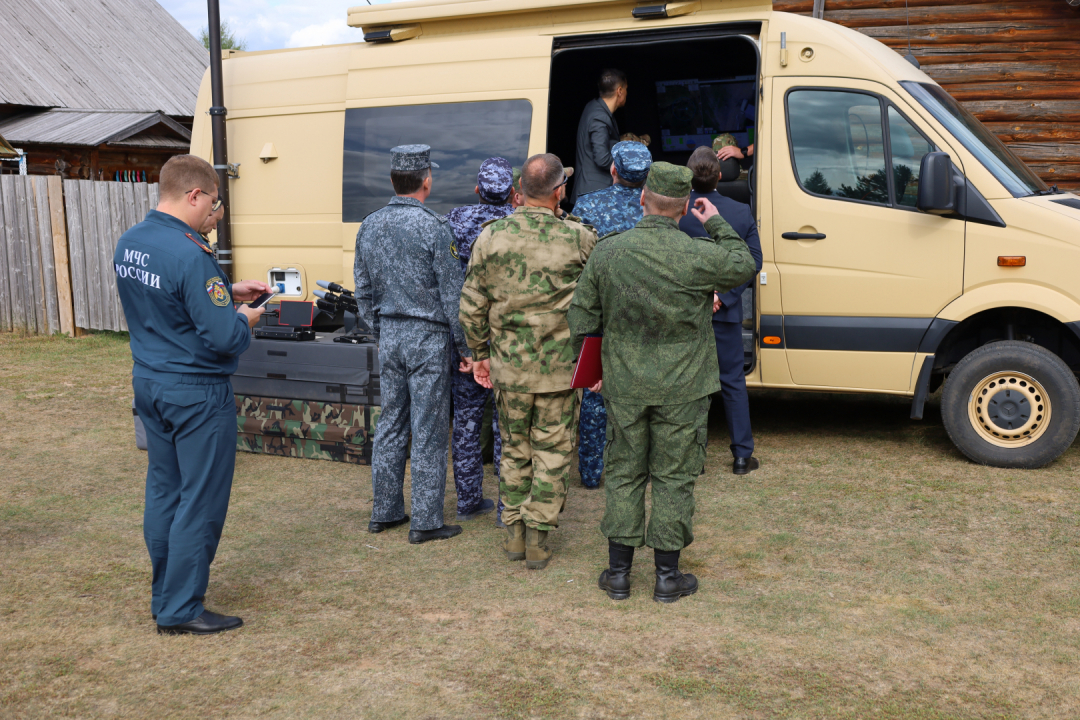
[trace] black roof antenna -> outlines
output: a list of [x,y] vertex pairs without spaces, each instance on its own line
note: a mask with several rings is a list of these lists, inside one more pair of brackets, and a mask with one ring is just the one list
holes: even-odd
[[912,53],[911,48],[911,41],[910,20],[908,4],[908,0],[905,0],[905,11],[907,31],[907,54],[903,57],[917,69],[921,69],[921,65],[917,59]]

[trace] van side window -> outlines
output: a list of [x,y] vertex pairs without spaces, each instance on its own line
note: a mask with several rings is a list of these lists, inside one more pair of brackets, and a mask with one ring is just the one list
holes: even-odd
[[808,89],[791,91],[787,97],[787,113],[792,156],[798,181],[805,190],[813,194],[889,205],[889,192],[884,141],[881,104],[876,96],[859,92]]
[[894,202],[898,205],[916,208],[920,166],[923,157],[936,148],[893,107],[889,105],[888,112],[889,134],[894,185]]
[[384,206],[394,193],[390,181],[390,148],[405,144],[426,144],[431,146],[431,159],[440,166],[433,170],[433,190],[425,206],[443,215],[458,206],[475,204],[480,201],[475,192],[479,167],[486,158],[501,156],[515,166],[521,166],[528,155],[532,108],[528,100],[510,100],[348,109],[345,115],[342,187],[342,222],[360,222],[370,213]]

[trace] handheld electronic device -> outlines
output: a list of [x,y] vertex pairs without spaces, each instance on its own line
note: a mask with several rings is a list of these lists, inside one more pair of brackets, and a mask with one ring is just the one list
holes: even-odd
[[260,297],[250,303],[249,307],[253,309],[258,309],[264,306],[271,299],[276,296],[277,292],[272,291],[261,295]]

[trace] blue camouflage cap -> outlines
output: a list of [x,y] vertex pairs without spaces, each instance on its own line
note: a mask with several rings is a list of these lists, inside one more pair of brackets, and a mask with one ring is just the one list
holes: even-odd
[[439,166],[430,160],[430,146],[423,144],[400,145],[391,149],[391,170],[404,171],[410,171],[426,169],[430,167],[438,168]]
[[500,157],[492,157],[482,162],[477,178],[477,183],[481,198],[492,203],[505,201],[512,187],[513,179],[513,169],[508,161]]
[[611,149],[611,153],[617,174],[623,179],[632,183],[638,183],[644,181],[648,175],[652,162],[652,157],[646,145],[640,142],[628,141],[622,141],[615,144]]

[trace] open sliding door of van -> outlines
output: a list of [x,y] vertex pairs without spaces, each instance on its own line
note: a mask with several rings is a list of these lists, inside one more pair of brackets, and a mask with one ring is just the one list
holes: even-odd
[[913,366],[922,337],[937,313],[963,291],[964,224],[915,210],[921,158],[933,149],[950,150],[939,135],[920,124],[919,117],[898,95],[879,83],[849,79],[787,77],[775,79],[773,94],[772,209],[775,236],[771,240],[781,288],[783,338],[791,377],[795,385],[905,393],[914,388]]
[[[647,142],[653,159],[684,166],[697,146],[711,147],[715,139],[728,134],[741,147],[755,143],[761,90],[759,41],[762,25],[761,21],[741,20],[669,27],[650,26],[596,34],[555,36],[551,64],[551,96],[546,146],[569,166],[581,161],[576,148],[578,124],[584,107],[597,96],[596,79],[604,68],[618,68],[626,74],[628,86],[627,104],[613,114],[621,135],[629,133]],[[752,284],[743,295],[743,341],[744,371],[752,372],[756,363],[754,320],[756,286]],[[736,177],[718,185],[718,193],[753,208],[752,174],[732,163]]]

